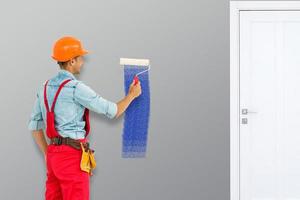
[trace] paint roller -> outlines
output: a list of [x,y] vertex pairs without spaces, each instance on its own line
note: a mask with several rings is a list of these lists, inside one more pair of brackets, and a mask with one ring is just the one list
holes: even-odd
[[138,73],[134,76],[134,85],[136,85],[139,81],[138,76],[150,70],[151,66],[150,68],[150,63],[148,59],[136,59],[124,58],[120,58],[120,65],[127,66],[145,66],[149,68],[145,70]]

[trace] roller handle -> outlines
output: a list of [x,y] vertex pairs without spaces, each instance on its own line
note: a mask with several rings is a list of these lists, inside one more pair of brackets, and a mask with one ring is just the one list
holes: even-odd
[[134,85],[138,84],[139,81],[138,76],[135,75],[134,78]]

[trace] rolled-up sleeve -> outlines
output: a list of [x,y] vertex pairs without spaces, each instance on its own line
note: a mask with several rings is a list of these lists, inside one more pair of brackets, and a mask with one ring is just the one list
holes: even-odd
[[45,129],[45,124],[43,120],[42,114],[40,106],[40,101],[38,95],[35,101],[34,105],[30,118],[28,125],[28,129],[32,131],[37,130]]
[[106,99],[102,97],[93,90],[88,86],[81,82],[77,83],[74,92],[74,98],[76,102],[77,102],[88,109],[100,114],[104,114],[106,116],[111,119],[115,117],[117,113],[117,104]]

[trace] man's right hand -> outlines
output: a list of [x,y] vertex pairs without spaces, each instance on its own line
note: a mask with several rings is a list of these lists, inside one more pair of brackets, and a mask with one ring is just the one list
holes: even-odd
[[140,96],[141,92],[142,93],[140,81],[137,81],[139,82],[135,85],[134,86],[134,81],[133,81],[130,86],[129,90],[129,94],[133,96],[135,98],[139,96]]
[[135,86],[133,81],[130,86],[128,94],[120,101],[117,104],[117,111],[116,118],[118,118],[127,108],[132,101],[141,94],[141,87],[140,80]]

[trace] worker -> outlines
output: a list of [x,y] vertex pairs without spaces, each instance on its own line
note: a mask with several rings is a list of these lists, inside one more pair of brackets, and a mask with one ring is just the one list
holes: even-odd
[[[81,164],[82,160],[83,152],[94,152],[89,146],[89,142],[87,136],[90,130],[89,115],[89,111],[93,111],[96,113],[103,114],[111,119],[118,118],[125,111],[132,101],[141,94],[141,85],[139,81],[138,84],[131,83],[128,94],[117,103],[105,99],[84,83],[76,79],[75,75],[79,75],[84,62],[84,56],[89,52],[83,48],[80,40],[71,36],[64,36],[56,41],[53,47],[53,53],[52,58],[57,61],[60,68],[58,73],[55,76],[48,80],[38,89],[34,107],[29,120],[28,127],[32,132],[34,140],[37,144],[44,156],[47,172],[45,187],[45,200],[89,200],[90,182],[90,177],[92,173],[82,170]],[[43,132],[45,132],[51,142],[48,144]]]

